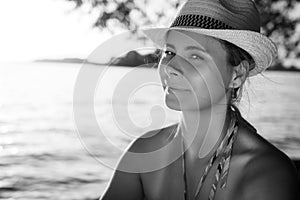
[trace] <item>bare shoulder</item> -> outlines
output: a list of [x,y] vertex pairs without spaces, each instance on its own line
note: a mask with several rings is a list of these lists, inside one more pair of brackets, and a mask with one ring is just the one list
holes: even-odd
[[233,154],[237,157],[244,161],[242,165],[243,176],[240,180],[240,191],[238,199],[251,200],[249,199],[279,200],[283,199],[290,200],[300,200],[300,188],[299,181],[296,169],[291,160],[288,156],[273,145],[257,133],[256,129],[248,122],[243,119],[239,121],[239,129],[235,147]]
[[130,143],[119,160],[117,167],[112,176],[103,194],[100,199],[103,200],[110,199],[144,199],[144,190],[140,173],[139,159],[138,161],[136,157],[131,155],[130,152],[135,153],[145,153],[158,149],[165,144],[172,135],[172,131],[176,126],[176,124],[162,128],[158,130],[154,130],[147,132]]
[[161,148],[171,141],[176,131],[176,130],[178,123],[174,124],[172,124],[168,126],[162,128],[149,131],[143,134],[132,142],[130,146],[129,151],[137,153],[145,153],[157,150]]

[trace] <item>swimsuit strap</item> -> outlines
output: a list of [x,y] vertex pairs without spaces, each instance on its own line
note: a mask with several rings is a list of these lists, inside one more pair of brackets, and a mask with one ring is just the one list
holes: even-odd
[[[220,155],[222,155],[221,160],[218,164],[217,170],[215,176],[214,182],[211,189],[208,200],[213,200],[216,190],[221,175],[221,188],[227,187],[226,186],[226,184],[229,167],[229,164],[231,156],[233,144],[237,130],[237,117],[235,111],[231,111],[231,121],[229,127],[225,136],[217,149],[209,161],[202,176],[199,181],[194,198],[196,198],[199,194],[201,188],[211,168],[216,160],[219,156]],[[187,188],[186,183],[186,175],[185,171],[184,160],[183,161],[184,178],[185,182],[185,188]],[[186,189],[185,192],[185,199],[187,199],[186,196]],[[183,154],[183,155],[185,159],[185,155]]]
[[227,180],[229,168],[229,166],[232,154],[233,144],[235,140],[237,131],[238,129],[238,124],[235,115],[235,119],[233,125],[229,131],[230,135],[228,139],[227,140],[227,144],[222,155],[221,161],[218,164],[217,170],[215,174],[214,181],[214,182],[210,191],[208,200],[212,200],[214,199],[218,183],[219,183],[220,180],[221,187],[222,189],[226,187],[227,185]]

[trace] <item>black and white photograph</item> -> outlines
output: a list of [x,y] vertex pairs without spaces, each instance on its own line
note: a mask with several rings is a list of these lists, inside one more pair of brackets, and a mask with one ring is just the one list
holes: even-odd
[[296,0],[47,0],[1,0],[0,8],[0,199],[7,200],[300,200],[300,2]]

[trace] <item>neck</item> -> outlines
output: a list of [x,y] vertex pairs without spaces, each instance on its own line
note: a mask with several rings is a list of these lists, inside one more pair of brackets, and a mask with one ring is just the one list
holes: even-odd
[[224,104],[219,104],[199,110],[192,110],[182,111],[181,118],[179,125],[183,135],[185,142],[185,147],[193,157],[197,158],[203,158],[214,152],[225,135],[230,121],[230,113],[226,111],[228,111],[228,105]]

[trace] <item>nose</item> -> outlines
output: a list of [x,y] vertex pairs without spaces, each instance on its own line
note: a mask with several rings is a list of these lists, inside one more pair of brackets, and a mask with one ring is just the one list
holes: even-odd
[[172,77],[176,78],[176,77],[178,78],[182,76],[183,76],[183,75],[182,71],[178,68],[176,68],[170,65],[166,65],[165,68],[165,70],[164,70],[167,75],[170,79]]

